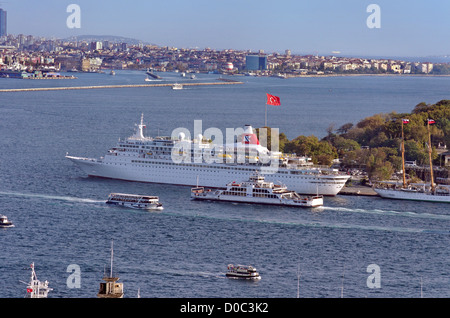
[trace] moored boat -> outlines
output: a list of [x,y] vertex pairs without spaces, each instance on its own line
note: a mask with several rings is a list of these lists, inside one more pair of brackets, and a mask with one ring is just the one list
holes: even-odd
[[122,206],[139,209],[145,209],[152,210],[154,209],[159,210],[163,209],[162,203],[159,202],[159,197],[157,196],[140,195],[119,193],[111,193],[108,198],[109,199],[105,203],[110,204]]
[[430,125],[436,122],[432,119],[427,119],[428,143],[428,148],[430,176],[430,184],[407,184],[406,180],[405,165],[404,128],[403,130],[404,124],[409,124],[409,119],[402,119],[401,123],[402,139],[401,147],[402,151],[402,167],[403,181],[401,185],[396,182],[384,181],[379,182],[374,185],[374,191],[383,198],[394,199],[420,201],[450,203],[450,185],[439,185],[434,183],[431,140]]
[[241,279],[248,279],[257,280],[262,279],[260,275],[253,266],[249,265],[237,265],[229,264],[227,268],[227,270],[226,277],[230,278]]
[[374,187],[374,191],[378,194],[383,198],[408,200],[417,201],[437,202],[446,203],[450,203],[450,186],[446,185],[436,185],[433,190],[429,184],[410,184],[406,187],[396,183],[380,182]]
[[231,182],[227,184],[226,189],[206,189],[203,187],[196,187],[191,189],[191,199],[196,200],[207,200],[262,204],[277,205],[295,207],[317,207],[323,205],[323,196],[319,195],[311,196],[301,195],[293,191],[288,190],[286,186],[282,185],[278,185],[271,182],[265,181],[265,177],[255,172],[247,181],[241,182]]

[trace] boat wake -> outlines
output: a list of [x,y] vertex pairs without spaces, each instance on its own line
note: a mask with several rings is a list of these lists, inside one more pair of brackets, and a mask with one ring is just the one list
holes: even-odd
[[[266,224],[271,224],[291,226],[297,226],[309,228],[321,228],[338,229],[361,230],[387,232],[414,233],[419,233],[442,234],[449,235],[450,231],[446,230],[439,230],[422,228],[408,227],[404,227],[368,225],[322,221],[310,221],[302,219],[291,219],[275,218],[277,219],[269,218],[257,218],[259,219],[244,217],[239,217],[235,215],[234,217],[227,217],[216,215],[206,214],[208,215],[196,213],[195,217],[210,219],[217,219],[234,222],[248,222]],[[170,215],[188,216],[187,214],[169,212]],[[190,214],[189,217],[193,217]]]
[[344,212],[353,213],[361,213],[374,214],[390,216],[396,216],[407,217],[418,218],[435,219],[446,220],[450,220],[450,215],[435,214],[429,213],[422,213],[407,211],[382,210],[378,209],[356,209],[341,207],[331,207],[327,206],[324,210],[328,210]]
[[103,203],[106,201],[104,200],[97,200],[86,198],[81,198],[66,196],[56,196],[40,194],[21,193],[19,192],[0,192],[1,197],[2,196],[24,197],[33,198],[38,198],[52,200],[56,200],[69,202],[90,203]]
[[166,269],[157,268],[159,269],[154,268],[156,269],[149,269],[152,271],[159,274],[165,274],[173,276],[194,276],[208,278],[225,278],[225,277],[224,273],[219,273],[200,271],[192,271],[181,269],[171,269],[165,268]]

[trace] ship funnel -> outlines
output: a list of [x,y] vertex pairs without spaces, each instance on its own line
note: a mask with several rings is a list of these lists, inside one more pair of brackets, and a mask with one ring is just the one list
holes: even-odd
[[245,125],[244,128],[244,133],[242,134],[242,138],[241,142],[244,144],[246,144],[259,145],[259,141],[256,135],[253,131],[253,129],[251,125]]

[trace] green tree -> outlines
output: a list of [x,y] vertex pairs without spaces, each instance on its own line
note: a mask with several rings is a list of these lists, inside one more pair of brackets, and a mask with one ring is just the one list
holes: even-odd
[[285,152],[290,153],[295,153],[298,155],[310,156],[315,164],[331,165],[333,159],[337,158],[337,152],[335,148],[328,142],[323,140],[321,141],[315,136],[312,135],[307,137],[305,136],[299,136],[285,144]]

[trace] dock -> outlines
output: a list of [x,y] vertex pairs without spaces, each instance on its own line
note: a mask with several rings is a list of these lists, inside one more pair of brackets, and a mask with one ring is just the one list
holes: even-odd
[[[165,84],[136,84],[114,85],[109,85],[87,86],[81,86],[59,87],[35,88],[28,88],[0,89],[0,92],[16,92],[39,91],[46,91],[69,90],[96,89],[117,88],[131,88],[154,87],[172,87],[175,83],[167,83]],[[230,82],[222,82],[200,83],[182,83],[183,87],[190,86],[220,85],[228,85],[243,84],[243,82],[235,81]]]
[[341,195],[346,195],[365,196],[378,196],[378,195],[372,188],[372,187],[365,186],[361,186],[357,185],[359,186],[346,186],[338,193]]

